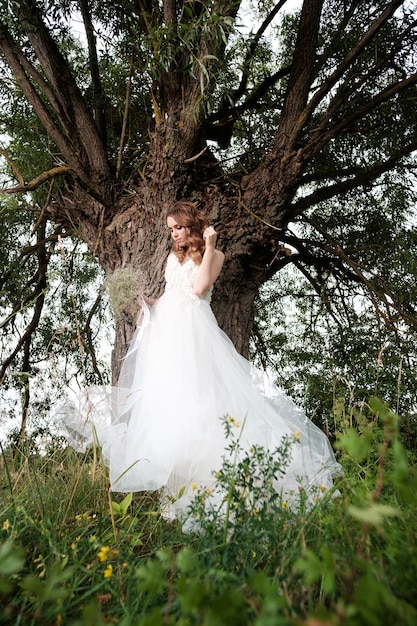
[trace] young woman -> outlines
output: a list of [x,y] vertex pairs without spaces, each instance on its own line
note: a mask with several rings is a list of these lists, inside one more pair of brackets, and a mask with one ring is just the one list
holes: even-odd
[[257,382],[263,377],[237,352],[229,339],[219,327],[210,306],[212,290],[223,264],[224,256],[216,247],[217,234],[191,202],[177,202],[167,213],[167,223],[173,242],[165,271],[166,284],[164,294],[156,300],[143,296],[144,320],[137,330],[123,365],[117,389],[113,395],[113,407],[116,414],[111,429],[111,437],[104,437],[103,452],[109,463],[111,488],[116,491],[160,490],[171,517],[184,517],[196,486],[210,488],[215,482],[214,473],[220,468],[228,445],[222,420],[227,416],[239,428],[241,445],[245,451],[256,443],[272,451],[279,446],[284,436],[295,438],[286,475],[275,484],[285,500],[297,502],[301,488],[307,491],[311,488],[311,498],[332,487],[332,476],[342,473],[327,438],[279,389],[272,389],[273,400],[265,395]]

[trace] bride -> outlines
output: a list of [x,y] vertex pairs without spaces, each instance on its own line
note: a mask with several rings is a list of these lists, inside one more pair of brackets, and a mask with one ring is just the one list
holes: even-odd
[[172,250],[167,261],[165,273],[166,286],[163,295],[157,300],[142,295],[143,321],[137,329],[123,364],[118,385],[111,393],[112,422],[106,432],[98,432],[98,438],[110,470],[111,490],[124,492],[160,489],[163,502],[170,502],[168,516],[184,519],[196,488],[211,488],[215,483],[215,473],[221,466],[228,447],[223,421],[226,417],[239,429],[239,442],[245,452],[255,445],[262,445],[268,452],[277,449],[285,436],[295,438],[285,476],[278,479],[274,487],[286,501],[296,503],[301,489],[313,502],[318,494],[332,488],[332,477],[342,473],[326,435],[309,420],[281,390],[271,386],[266,393],[262,386],[262,374],[237,352],[230,340],[219,327],[210,306],[213,286],[222,269],[224,254],[216,248],[217,234],[191,202],[182,201],[174,204],[167,214],[167,224],[173,240]]

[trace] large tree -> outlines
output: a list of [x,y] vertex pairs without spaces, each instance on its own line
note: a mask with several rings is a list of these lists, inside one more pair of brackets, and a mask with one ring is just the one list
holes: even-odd
[[[226,254],[225,268],[216,288],[213,306],[219,322],[242,353],[246,354],[253,322],[253,304],[261,285],[292,261],[323,297],[328,279],[365,285],[377,310],[388,323],[415,325],[415,309],[409,299],[398,296],[393,285],[377,272],[375,242],[369,242],[370,256],[358,246],[347,250],[342,234],[344,218],[339,212],[340,240],[336,237],[332,219],[315,219],[314,208],[338,203],[354,190],[358,217],[368,212],[367,194],[394,182],[406,196],[407,178],[415,166],[412,157],[417,145],[415,49],[416,45],[415,7],[408,1],[303,0],[296,15],[287,14],[275,24],[287,6],[286,0],[255,3],[248,18],[249,7],[237,0],[120,0],[115,2],[88,0],[1,0],[0,40],[4,131],[12,139],[4,155],[15,178],[2,190],[8,194],[26,194],[47,185],[47,193],[36,223],[40,242],[45,240],[45,222],[55,225],[56,231],[83,239],[108,276],[127,267],[138,279],[138,289],[156,297],[163,287],[163,269],[169,246],[164,217],[166,208],[178,198],[197,201],[219,230],[219,244]],[[37,119],[37,141],[46,148],[28,179],[13,152],[13,138],[24,134],[14,121],[21,106],[29,120],[28,104]],[[115,364],[119,362],[133,331],[138,305],[134,300],[116,318]],[[71,34],[81,20],[85,36],[78,43]],[[290,256],[283,244],[292,246]]]

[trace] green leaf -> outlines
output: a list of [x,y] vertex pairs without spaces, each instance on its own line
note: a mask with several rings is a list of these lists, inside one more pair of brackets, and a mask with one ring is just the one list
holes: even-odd
[[323,571],[323,565],[321,561],[313,552],[309,550],[305,550],[302,557],[296,561],[295,566],[296,570],[302,574],[305,582],[308,584],[311,584],[318,580],[321,576]]
[[383,424],[390,425],[396,429],[397,429],[398,420],[398,416],[390,409],[391,408],[378,397],[373,397],[369,399],[369,404],[372,410],[379,418]]
[[119,505],[121,510],[122,516],[126,515],[128,509],[132,501],[133,495],[132,491],[131,493],[126,494],[126,496]]
[[0,574],[7,576],[17,573],[24,567],[24,550],[20,547],[16,547],[14,543],[9,540],[0,546]]
[[400,515],[399,509],[385,504],[374,503],[365,508],[356,507],[352,505],[348,507],[347,512],[358,521],[376,526],[382,525],[386,518],[398,516]]
[[346,433],[339,435],[335,447],[344,450],[352,457],[358,461],[362,461],[366,459],[370,451],[372,443],[369,432],[361,436],[355,429],[347,429]]
[[132,501],[133,495],[133,493],[129,493],[120,503],[114,502],[116,501],[111,501],[111,505],[113,513],[122,517],[126,515],[128,509]]
[[177,563],[178,570],[183,573],[195,573],[198,568],[198,562],[196,557],[192,551],[187,548],[183,548],[178,554],[176,559]]
[[393,475],[395,484],[401,483],[406,481],[409,475],[409,466],[407,460],[406,454],[402,445],[398,440],[394,440],[392,444],[392,448],[394,459],[394,471]]
[[323,558],[323,562],[324,568],[323,573],[322,586],[323,592],[329,594],[335,591],[335,567],[334,556],[332,550],[326,546],[323,546],[320,551]]

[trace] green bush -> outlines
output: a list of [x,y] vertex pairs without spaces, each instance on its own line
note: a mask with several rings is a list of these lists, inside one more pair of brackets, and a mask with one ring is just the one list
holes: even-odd
[[374,398],[354,411],[340,404],[336,409],[338,429],[336,449],[346,475],[337,481],[338,497],[327,494],[312,510],[302,504],[294,511],[270,487],[272,480],[284,467],[292,441],[285,441],[272,455],[257,447],[242,455],[230,429],[232,451],[236,451],[236,462],[225,462],[218,474],[216,488],[224,494],[223,506],[210,506],[210,494],[199,491],[189,513],[197,523],[193,532],[184,535],[178,522],[164,522],[159,509],[157,494],[128,494],[114,498],[108,489],[107,474],[96,451],[81,456],[68,449],[50,450],[47,456],[38,453],[19,460],[7,450],[2,455],[0,522],[0,620],[1,624],[86,626],[116,623],[125,626],[187,625],[292,626],[365,626],[398,624],[409,626],[417,623],[415,588],[417,573],[416,471],[399,438],[399,417],[380,401]]

